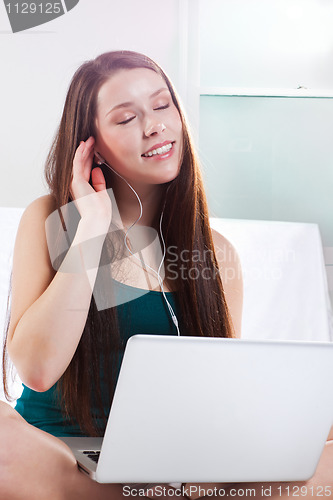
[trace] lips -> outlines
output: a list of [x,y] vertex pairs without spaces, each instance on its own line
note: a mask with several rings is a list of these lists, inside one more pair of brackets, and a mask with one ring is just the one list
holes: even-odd
[[158,144],[155,145],[148,150],[143,154],[141,156],[146,158],[149,157],[163,155],[167,154],[172,148],[175,142],[176,141],[165,141],[165,142]]

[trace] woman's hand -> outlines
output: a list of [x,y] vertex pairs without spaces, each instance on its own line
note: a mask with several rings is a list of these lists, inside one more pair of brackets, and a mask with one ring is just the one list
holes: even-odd
[[[80,214],[82,219],[92,219],[96,222],[105,222],[106,226],[110,225],[112,212],[111,201],[106,189],[106,182],[102,171],[98,166],[92,170],[92,165],[94,153],[94,148],[95,140],[91,135],[86,142],[82,141],[76,151],[73,162],[73,175],[70,187],[70,192]],[[89,184],[90,174],[92,178],[92,186]]]

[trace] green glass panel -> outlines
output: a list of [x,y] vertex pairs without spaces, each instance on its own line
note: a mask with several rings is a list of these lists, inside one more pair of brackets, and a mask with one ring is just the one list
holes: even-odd
[[247,97],[215,96],[200,96],[200,130],[199,151],[204,174],[211,216],[231,218],[310,222],[319,224],[324,246],[333,247],[333,99],[325,98]]

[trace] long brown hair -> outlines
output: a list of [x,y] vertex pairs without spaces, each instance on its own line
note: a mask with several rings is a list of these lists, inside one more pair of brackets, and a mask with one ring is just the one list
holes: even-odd
[[[116,51],[103,54],[91,61],[86,62],[76,71],[69,88],[60,125],[46,163],[45,174],[47,182],[58,209],[70,201],[70,187],[74,154],[81,141],[95,135],[94,127],[98,92],[103,83],[119,69],[147,68],[159,74],[166,82],[181,119],[183,128],[183,156],[179,175],[169,183],[165,203],[162,229],[167,250],[165,266],[167,280],[171,278],[169,249],[173,248],[173,272],[182,265],[182,273],[178,272],[173,280],[173,287],[177,292],[177,301],[181,315],[182,331],[183,335],[233,337],[233,329],[224,294],[211,235],[207,203],[197,157],[192,144],[187,124],[176,93],[168,77],[156,63],[146,56],[132,51]],[[77,421],[83,432],[90,435],[99,435],[103,433],[91,414],[91,405],[93,396],[102,413],[106,395],[101,393],[101,353],[103,353],[104,377],[109,388],[108,403],[112,401],[117,359],[113,355],[122,349],[117,320],[117,311],[114,307],[98,312],[95,301],[92,297],[86,324],[79,344],[70,364],[58,383],[63,408],[66,416]],[[206,259],[181,259],[181,253],[184,248],[191,257],[196,252]],[[90,392],[93,384],[94,395]],[[110,359],[114,360],[110,368]]]

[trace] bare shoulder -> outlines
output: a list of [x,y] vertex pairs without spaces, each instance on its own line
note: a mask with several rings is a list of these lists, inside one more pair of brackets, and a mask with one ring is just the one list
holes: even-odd
[[28,205],[24,212],[22,216],[21,223],[25,224],[30,222],[43,220],[45,221],[48,216],[56,209],[56,203],[54,197],[51,195],[45,195],[36,199]]
[[241,264],[239,256],[235,248],[227,238],[214,229],[211,229],[212,236],[216,255],[220,271],[224,273],[225,277],[225,282],[230,282],[234,281],[236,285],[242,277]]
[[56,208],[55,199],[50,195],[46,195],[38,198],[28,205],[21,218],[16,237],[14,256],[15,260],[15,254],[20,254],[21,249],[33,249],[39,253],[46,242],[45,231],[45,222],[47,218]]
[[239,256],[235,248],[227,238],[214,229],[211,229],[212,236],[217,260],[227,303],[232,319],[235,331],[237,337],[240,337],[241,333],[242,307],[243,305],[243,282],[241,264]]

